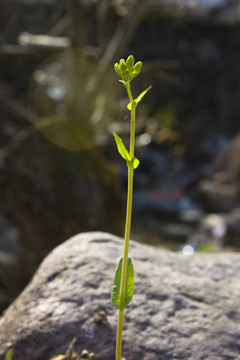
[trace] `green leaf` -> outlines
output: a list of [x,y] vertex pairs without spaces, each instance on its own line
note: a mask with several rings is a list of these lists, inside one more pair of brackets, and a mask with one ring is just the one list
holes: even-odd
[[140,162],[137,158],[133,156],[132,159],[133,170],[134,168],[135,170],[138,166]]
[[123,258],[119,259],[119,263],[115,273],[114,283],[112,291],[112,296],[111,296],[113,304],[115,307],[121,310],[124,310],[127,305],[131,302],[133,296],[134,288],[134,270],[131,258],[128,258],[127,271],[126,285],[124,303],[121,307],[120,300],[120,290],[121,282],[122,270],[122,266]]
[[122,157],[126,160],[128,166],[132,166],[134,168],[132,169],[136,169],[140,163],[138,159],[129,153],[124,144],[122,140],[117,134],[113,132],[113,135],[115,139],[117,145],[118,151]]
[[118,151],[123,158],[128,162],[131,162],[131,158],[132,158],[125,146],[122,140],[117,134],[113,132],[113,135],[115,139],[117,145]]
[[13,359],[14,351],[11,349],[9,349],[6,354],[5,356],[5,360],[12,360]]
[[153,86],[150,86],[140,94],[135,100],[137,104],[141,101],[143,97],[152,87]]
[[127,105],[127,107],[131,112],[135,106],[136,107],[138,103],[142,100],[143,96],[150,90],[152,86],[150,86],[145,90],[134,100]]
[[127,107],[130,111],[132,111],[134,107],[135,108],[137,105],[137,104],[136,100],[134,100],[128,104]]

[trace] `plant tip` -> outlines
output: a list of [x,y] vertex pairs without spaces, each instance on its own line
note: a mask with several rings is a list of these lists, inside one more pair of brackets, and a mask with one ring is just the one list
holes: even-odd
[[130,55],[127,60],[126,62],[126,66],[129,71],[132,71],[134,64],[134,57],[131,55]]

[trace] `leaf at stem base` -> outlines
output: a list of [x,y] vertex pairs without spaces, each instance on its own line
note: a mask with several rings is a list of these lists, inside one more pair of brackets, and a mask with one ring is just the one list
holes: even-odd
[[125,303],[121,304],[120,293],[121,282],[122,272],[122,265],[123,259],[122,257],[119,261],[118,266],[115,273],[113,289],[112,290],[112,296],[111,296],[113,304],[115,307],[121,310],[124,310],[127,305],[131,302],[133,296],[134,288],[134,270],[131,258],[128,258],[127,271],[126,284],[124,302]]

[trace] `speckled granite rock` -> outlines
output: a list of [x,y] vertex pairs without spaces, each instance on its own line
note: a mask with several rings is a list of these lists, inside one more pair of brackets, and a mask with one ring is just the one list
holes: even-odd
[[[196,255],[190,257],[140,244],[132,241],[130,251],[135,267],[135,293],[132,303],[127,307],[124,329],[123,353],[127,360],[209,359],[213,360],[228,359],[238,359],[240,355],[240,310],[239,306],[240,290],[239,274],[240,270],[240,254]],[[74,337],[76,337],[75,349],[78,353],[84,348],[97,353],[108,349],[114,345],[116,328],[117,312],[111,303],[110,296],[114,271],[123,246],[122,240],[110,234],[97,232],[79,234],[55,249],[42,263],[30,284],[7,310],[0,320],[0,359],[9,347],[15,348],[15,360],[47,360],[53,355],[65,352]],[[107,325],[98,320],[98,311],[105,311],[107,318]],[[114,352],[110,351],[103,356],[105,360],[114,360]]]

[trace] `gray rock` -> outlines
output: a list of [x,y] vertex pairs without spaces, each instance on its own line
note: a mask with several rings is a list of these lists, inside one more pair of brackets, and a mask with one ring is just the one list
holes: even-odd
[[239,160],[240,142],[240,134],[237,134],[223,150],[219,152],[214,161],[215,169],[214,179],[221,183],[232,184],[240,186],[240,164]]
[[235,209],[229,213],[226,219],[227,231],[227,235],[224,240],[225,240],[225,245],[228,246],[232,246],[237,249],[240,249],[240,208],[237,208]]
[[[229,253],[210,255],[197,254],[187,258],[181,254],[159,249],[132,241],[130,251],[135,266],[135,294],[131,303],[126,310],[123,340],[123,353],[127,360],[153,360],[186,359],[203,360],[238,359],[240,352],[240,311],[239,306],[240,284],[239,280],[240,266],[240,254]],[[93,232],[78,235],[59,246],[43,261],[31,282],[0,319],[0,358],[11,346],[15,351],[15,360],[47,360],[53,355],[65,353],[73,338],[76,337],[75,350],[79,353],[85,348],[91,352],[99,353],[114,346],[116,329],[117,312],[111,303],[110,296],[114,272],[123,247],[123,240],[107,233]],[[113,350],[102,356],[106,360],[115,359]]]
[[202,180],[199,184],[199,190],[201,198],[202,206],[209,211],[214,212],[227,212],[232,210],[238,205],[239,201],[239,187],[235,185],[231,184],[226,184],[222,183],[212,180]]
[[235,208],[240,206],[240,163],[239,159],[240,143],[240,134],[238,134],[229,142],[228,146],[226,146],[215,156],[213,174],[210,179],[206,179],[199,182],[199,192],[201,202],[205,210],[216,212],[227,212],[231,211]]

